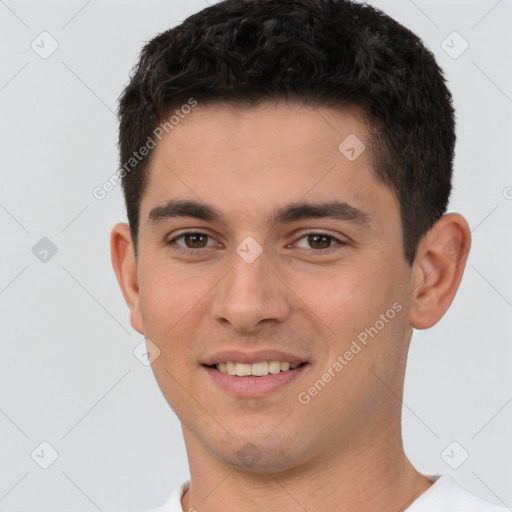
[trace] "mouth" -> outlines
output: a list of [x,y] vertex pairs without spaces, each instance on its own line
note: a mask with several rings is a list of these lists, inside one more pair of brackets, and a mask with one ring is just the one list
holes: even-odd
[[302,378],[302,374],[308,371],[312,363],[306,362],[295,362],[272,360],[268,361],[259,361],[251,363],[244,363],[228,361],[207,365],[202,365],[209,376],[214,387],[229,395],[240,398],[253,399],[268,397],[282,390],[288,389],[292,382]]
[[245,363],[229,361],[210,365],[203,365],[209,368],[215,370],[223,374],[240,377],[264,377],[272,374],[276,374],[293,371],[309,363],[305,362],[297,363],[292,363],[284,361],[271,360],[273,361],[264,361],[252,363]]

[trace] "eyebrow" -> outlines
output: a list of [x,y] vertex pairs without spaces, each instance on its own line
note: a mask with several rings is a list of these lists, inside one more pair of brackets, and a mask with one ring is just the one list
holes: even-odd
[[[345,202],[335,200],[326,202],[295,202],[275,209],[269,218],[269,224],[274,225],[281,223],[287,223],[307,219],[329,218],[351,222],[362,226],[370,224],[371,217],[361,210]],[[205,221],[215,221],[227,224],[222,213],[216,207],[194,200],[179,200],[171,199],[164,204],[152,208],[148,217],[148,223],[156,224],[165,219],[180,217],[187,217],[199,219]]]

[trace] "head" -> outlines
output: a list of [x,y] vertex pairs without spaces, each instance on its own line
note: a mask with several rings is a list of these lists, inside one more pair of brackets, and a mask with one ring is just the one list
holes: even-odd
[[419,241],[446,210],[450,193],[455,140],[454,113],[450,94],[435,58],[416,35],[373,7],[347,1],[293,0],[228,0],[191,16],[180,25],[159,35],[146,45],[130,82],[120,100],[119,148],[127,213],[136,249],[138,237],[140,203],[147,183],[153,152],[129,165],[130,158],[148,143],[148,136],[157,143],[162,135],[173,130],[190,109],[189,105],[231,104],[245,109],[266,101],[286,99],[309,105],[343,109],[348,106],[360,106],[369,132],[368,145],[376,178],[387,185],[397,197],[400,207],[404,253],[411,265]]
[[[129,225],[117,224],[112,233],[113,263],[136,329],[161,351],[152,366],[162,392],[180,419],[189,444],[233,466],[243,466],[243,449],[259,453],[252,469],[285,469],[329,453],[332,446],[357,447],[356,439],[376,439],[379,423],[399,434],[400,404],[389,390],[401,394],[407,350],[413,327],[426,328],[435,324],[449,307],[460,281],[469,248],[469,229],[461,215],[445,215],[450,193],[455,134],[452,99],[436,61],[417,36],[375,8],[346,1],[294,0],[227,0],[198,13],[148,42],[121,98],[119,142],[122,180]],[[236,395],[217,386],[211,365],[220,361],[220,351],[240,351],[253,355],[259,350],[276,349],[304,363],[288,384],[255,397]],[[288,412],[293,412],[287,422],[273,430]]]

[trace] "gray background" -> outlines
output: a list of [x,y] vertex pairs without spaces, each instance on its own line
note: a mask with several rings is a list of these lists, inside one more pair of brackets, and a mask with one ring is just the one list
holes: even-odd
[[[100,202],[92,196],[93,191],[117,170],[115,103],[144,42],[207,5],[206,1],[33,1],[0,0],[0,110],[1,171],[0,212],[3,262],[0,267],[0,303],[2,335],[0,421],[0,511],[136,511],[162,503],[180,482],[188,477],[188,466],[179,423],[163,398],[150,370],[132,354],[143,338],[130,327],[127,309],[110,264],[109,235],[113,223],[126,219],[119,186]],[[450,210],[464,213],[473,231],[473,244],[462,286],[449,312],[433,329],[414,333],[405,385],[403,427],[406,452],[419,470],[428,474],[451,472],[463,486],[486,499],[512,507],[511,372],[512,271],[510,266],[512,202],[512,178],[509,154],[512,131],[512,75],[510,66],[512,1],[376,0],[372,2],[421,36],[445,70],[457,107],[458,135],[454,192]],[[58,459],[46,470],[38,465],[51,462],[51,450],[41,442],[47,441],[58,453]],[[44,60],[39,54],[51,50],[52,38],[39,35],[46,30],[60,46]],[[57,247],[57,254],[43,253],[48,241],[38,242],[45,236]],[[464,42],[454,31],[470,44],[463,54]]]

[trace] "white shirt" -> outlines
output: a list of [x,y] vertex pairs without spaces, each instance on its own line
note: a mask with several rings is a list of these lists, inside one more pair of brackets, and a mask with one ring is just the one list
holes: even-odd
[[[508,508],[490,503],[478,497],[463,489],[450,474],[445,474],[441,475],[427,475],[427,478],[433,482],[433,485],[422,494],[406,509],[402,512],[512,512]],[[181,498],[188,489],[190,481],[185,481],[178,487],[174,491],[165,504],[156,509],[145,512],[184,512],[181,506]]]

